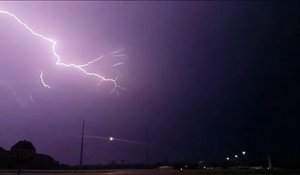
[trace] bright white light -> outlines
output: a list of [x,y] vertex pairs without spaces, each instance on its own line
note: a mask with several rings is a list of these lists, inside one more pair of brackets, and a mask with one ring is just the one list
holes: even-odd
[[241,152],[243,153],[241,154],[246,155],[246,152],[244,151]]
[[109,141],[113,141],[115,139],[113,137],[109,137]]
[[228,157],[226,157],[226,160],[230,160],[230,158]]
[[233,156],[236,158],[238,158],[238,155]]

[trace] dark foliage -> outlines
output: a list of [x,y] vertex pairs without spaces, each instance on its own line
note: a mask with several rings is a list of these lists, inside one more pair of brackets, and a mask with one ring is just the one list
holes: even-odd
[[[56,161],[51,157],[47,155],[43,154],[36,154],[33,159],[29,162],[27,166],[24,166],[24,169],[69,169],[70,166],[63,164],[61,164],[57,161]],[[0,168],[3,169],[10,169],[15,168],[15,165],[11,157],[11,153],[8,151],[0,147]]]

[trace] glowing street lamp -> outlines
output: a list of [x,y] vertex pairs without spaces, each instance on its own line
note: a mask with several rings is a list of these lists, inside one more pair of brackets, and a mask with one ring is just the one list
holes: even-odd
[[113,137],[109,137],[109,141],[113,141],[115,139]]
[[231,159],[228,157],[226,157],[226,160],[229,161]]
[[236,158],[238,158],[238,155],[233,156]]
[[242,155],[246,155],[246,152],[244,151],[242,151]]

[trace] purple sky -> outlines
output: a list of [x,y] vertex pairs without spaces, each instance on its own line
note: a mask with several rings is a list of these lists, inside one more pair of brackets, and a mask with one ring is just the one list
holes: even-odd
[[[296,105],[290,87],[295,87],[292,77],[292,61],[282,62],[281,55],[293,54],[295,29],[299,17],[296,15],[297,6],[277,3],[217,2],[94,2],[0,2],[0,9],[12,12],[36,31],[58,41],[57,51],[66,63],[81,64],[105,54],[104,59],[91,66],[89,70],[111,78],[119,76],[118,83],[129,90],[111,94],[113,84],[104,82],[97,86],[98,82],[95,78],[88,77],[76,70],[55,65],[55,58],[52,53],[50,44],[32,35],[11,18],[0,14],[0,146],[8,149],[21,138],[32,141],[38,152],[47,154],[64,163],[77,164],[79,160],[79,149],[82,118],[86,120],[86,135],[113,137],[144,142],[146,129],[148,127],[151,142],[150,159],[154,161],[177,160],[222,159],[232,152],[247,149],[256,151],[255,147],[268,148],[270,144],[276,143],[276,139],[264,140],[269,134],[269,129],[276,131],[279,127],[286,127],[286,134],[295,133],[284,140],[290,144],[295,136],[296,125],[289,126],[290,122],[295,124],[294,109],[285,107]],[[120,142],[110,143],[104,140],[87,138],[85,142],[84,163],[105,163],[123,159],[128,162],[145,162],[145,147],[139,144]],[[48,89],[42,86],[38,76],[43,69],[45,81],[54,88]],[[124,57],[118,57],[110,53],[123,48]],[[291,112],[290,118],[285,125],[280,118]],[[272,109],[277,105],[277,110],[284,111],[280,114]],[[114,68],[112,65],[120,62],[125,63]],[[289,150],[297,149],[292,145],[288,145]],[[240,135],[236,135],[236,130],[240,130]],[[281,137],[276,133],[273,138]],[[274,147],[274,154],[279,151]],[[221,147],[218,145],[235,145]],[[292,94],[286,95],[286,90]],[[284,88],[280,84],[287,84]],[[259,139],[246,139],[246,137]]]

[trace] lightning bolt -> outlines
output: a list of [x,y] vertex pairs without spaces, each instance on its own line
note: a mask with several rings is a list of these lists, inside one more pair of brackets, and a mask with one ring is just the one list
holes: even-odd
[[112,66],[112,67],[116,67],[124,64],[123,62],[118,62],[120,63],[117,63],[113,65]]
[[[117,93],[119,89],[127,90],[125,88],[118,85],[115,79],[110,78],[106,78],[103,76],[94,72],[89,72],[84,68],[98,61],[104,57],[102,56],[100,57],[88,62],[84,64],[79,65],[73,64],[74,63],[69,64],[62,62],[62,57],[58,54],[56,50],[57,43],[58,42],[53,39],[49,38],[42,34],[36,32],[24,22],[20,19],[14,14],[4,10],[0,10],[0,14],[5,15],[11,17],[17,22],[21,25],[33,35],[50,43],[51,43],[52,47],[52,53],[55,58],[56,58],[56,62],[55,62],[57,66],[62,66],[67,67],[74,68],[80,71],[84,74],[88,76],[95,77],[101,81],[110,82],[115,86],[112,90],[112,92],[116,91]],[[44,82],[43,77],[43,71],[41,71],[40,76],[40,80],[43,86],[48,88],[52,88]],[[125,49],[119,49],[121,50],[114,51],[113,54],[116,54],[120,52]]]
[[40,76],[40,80],[43,86],[47,88],[51,88],[52,87],[47,84],[45,82],[43,78],[43,71],[41,71]]
[[89,66],[89,65],[94,63],[102,59],[103,58],[105,57],[103,55],[101,56],[86,63],[78,66],[82,67],[86,67]]
[[125,50],[126,49],[122,48],[121,49],[113,51],[112,54],[117,54]]

